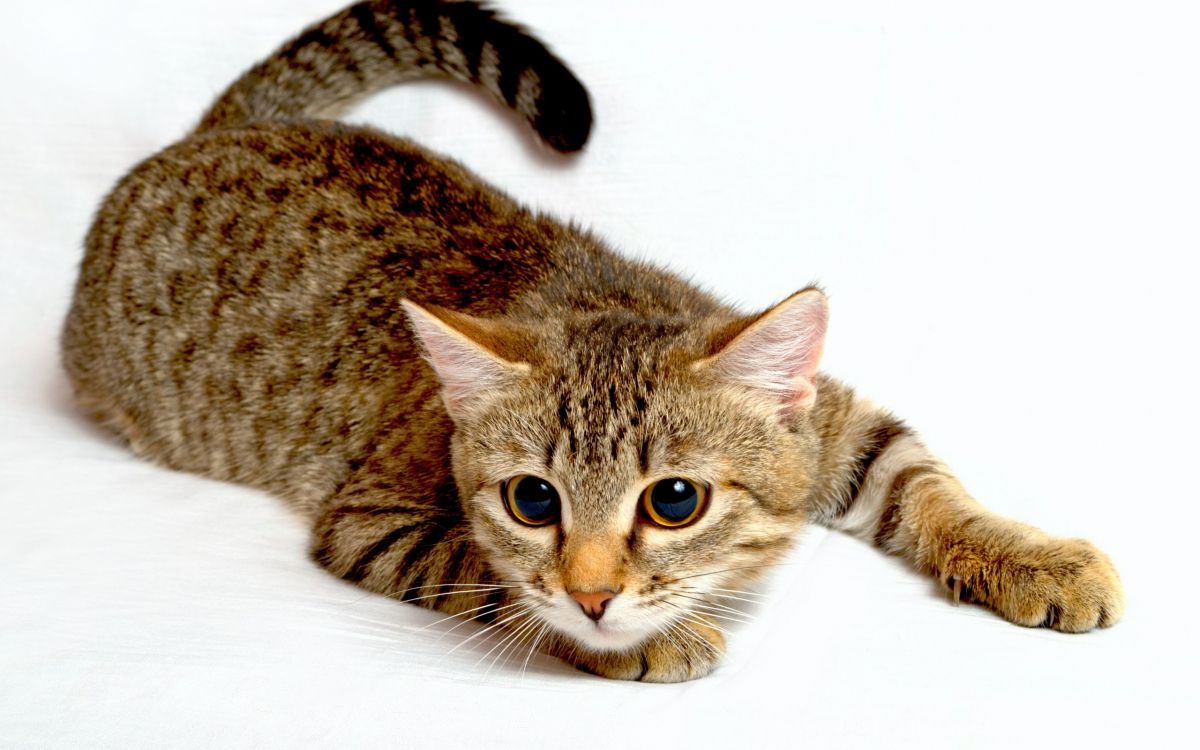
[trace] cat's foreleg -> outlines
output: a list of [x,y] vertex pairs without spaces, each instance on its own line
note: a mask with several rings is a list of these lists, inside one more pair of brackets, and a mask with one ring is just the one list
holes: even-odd
[[970,496],[946,466],[929,451],[912,429],[886,411],[855,395],[848,387],[822,377],[812,417],[823,444],[821,486],[814,497],[813,519],[850,533],[904,558],[942,582],[956,599],[983,603],[1017,625],[1044,626],[1071,633],[1114,624],[1123,613],[1124,601],[1120,580],[1110,560],[1087,540],[1054,538],[1035,528],[992,513]]
[[443,507],[432,498],[438,493],[397,485],[377,476],[367,476],[351,482],[325,502],[313,526],[311,557],[337,576],[372,591],[404,601],[486,623],[495,619],[510,602],[510,588],[493,578],[471,541],[468,522],[451,507]]

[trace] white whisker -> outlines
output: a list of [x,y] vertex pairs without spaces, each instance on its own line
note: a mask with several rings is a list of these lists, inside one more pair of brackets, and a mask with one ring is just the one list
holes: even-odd
[[512,585],[503,583],[485,582],[481,581],[476,583],[449,583],[431,584],[411,587],[389,594],[392,597],[399,597],[409,592],[425,589],[443,589],[473,587],[480,588],[485,587],[490,589],[511,588],[520,588],[520,585]]
[[668,604],[681,613],[678,617],[679,620],[688,622],[710,628],[724,635],[729,635],[723,627],[704,618],[711,616],[705,613],[695,613],[690,610],[683,608],[673,604]]
[[535,652],[550,628],[550,624],[546,621],[542,626],[530,647],[529,652],[522,666],[521,673],[522,678],[525,676],[528,665]]
[[756,569],[794,565],[799,563],[795,562],[784,562],[780,563],[773,563],[758,565],[751,565],[728,568],[719,570],[679,577],[674,581],[686,580],[688,579],[744,570]]
[[[710,611],[698,611],[694,608],[686,610],[697,616],[714,617],[722,620],[744,624],[751,624],[751,621],[727,616]],[[710,623],[708,624],[714,627],[716,626]]]
[[754,619],[740,616],[740,615],[733,616],[719,610],[709,608],[700,604],[692,604],[681,608],[696,614],[702,614],[746,625],[753,624]]
[[414,602],[426,599],[441,597],[447,597],[456,595],[460,595],[480,593],[486,593],[499,590],[501,589],[498,587],[484,588],[453,591],[446,591],[404,599],[403,602]]
[[[680,637],[685,638],[687,642],[698,644],[703,647],[714,657],[720,657],[720,652],[708,641],[692,630],[683,626],[676,622],[671,624],[674,630]],[[686,653],[696,653],[691,649],[687,649]]]
[[[531,619],[534,624],[533,627],[529,628],[521,638],[520,646],[527,642],[532,643],[531,648],[535,645],[538,634],[542,632],[542,620],[536,613],[532,615]],[[519,648],[515,648],[510,655],[504,657],[503,666],[507,666],[510,656],[519,658]]]
[[671,592],[675,595],[698,603],[708,608],[718,611],[722,611],[735,616],[744,617],[750,619],[754,619],[753,615],[744,611],[699,597],[676,592]]
[[[489,602],[477,607],[443,617],[416,630],[416,632],[420,632],[452,619],[460,617],[467,614],[491,607],[494,607],[498,605]],[[475,619],[470,617],[466,622]],[[478,616],[484,616],[482,614]]]
[[[510,643],[522,631],[529,626],[531,620],[526,617],[507,629],[503,638],[488,651],[476,662],[476,666],[482,664],[489,656],[506,643]],[[524,615],[528,615],[531,610],[527,609],[520,614]]]
[[681,624],[685,622],[709,627],[726,636],[725,631],[717,625],[691,617],[688,611],[676,605],[666,602],[656,602],[660,606],[664,606],[679,611],[682,615],[676,615],[674,620],[668,622],[667,627],[706,647],[714,657],[720,657],[721,655],[718,649],[698,634]]
[[533,609],[533,605],[521,601],[520,604],[525,604],[525,608],[509,615],[509,616],[494,623],[476,633],[455,645],[450,651],[445,654],[447,657],[464,645],[474,640],[480,636],[517,618],[522,616]]
[[688,610],[698,616],[716,618],[727,622],[736,623],[740,625],[751,625],[754,621],[725,616],[717,612],[700,609],[692,608]]
[[507,605],[501,606],[462,621],[458,623],[441,634],[437,640],[439,641],[463,625],[489,615],[495,615],[503,610],[507,610],[516,607],[524,605],[526,603],[519,601]]
[[[535,615],[513,629],[513,633],[502,643],[506,643],[489,666],[485,673],[485,679],[489,674],[497,666],[501,658],[516,644],[522,642],[525,634],[534,628],[539,623]],[[479,661],[482,662],[492,652],[490,651]],[[497,647],[493,647],[493,651]]]
[[671,621],[666,629],[660,632],[677,651],[686,658],[691,650],[687,643],[683,638],[683,634],[679,625]]
[[737,592],[744,594],[761,597],[760,599],[747,598],[727,593],[715,593],[718,592],[724,592],[730,590],[717,588],[711,590],[713,596],[728,599],[733,599],[753,604],[761,604],[765,603],[767,599],[766,595],[761,594],[757,594],[753,592]]

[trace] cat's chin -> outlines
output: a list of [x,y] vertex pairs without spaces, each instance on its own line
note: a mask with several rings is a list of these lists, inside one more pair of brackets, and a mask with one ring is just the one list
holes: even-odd
[[559,631],[582,647],[595,652],[616,652],[627,651],[641,644],[653,634],[639,628],[635,630],[614,627],[601,623],[578,624],[567,627],[558,626]]

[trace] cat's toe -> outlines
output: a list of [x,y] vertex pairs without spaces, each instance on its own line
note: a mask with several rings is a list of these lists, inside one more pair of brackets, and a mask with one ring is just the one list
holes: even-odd
[[1084,540],[1057,540],[1047,545],[1052,548],[1044,554],[1053,561],[1046,568],[1046,576],[1049,580],[1043,587],[1046,591],[1045,617],[1041,624],[1046,627],[1065,632],[1078,633],[1112,625],[1119,619],[1124,609],[1124,597],[1119,577],[1111,561],[1091,543]]
[[669,642],[656,642],[645,654],[644,671],[637,679],[644,682],[671,683],[687,681],[706,676],[714,670],[719,662],[721,651],[714,645],[706,641],[704,646],[690,648]]
[[1010,621],[1023,626],[1048,628],[1063,632],[1078,633],[1112,625],[1119,620],[1124,610],[1124,596],[1118,573],[1108,557],[1086,540],[1047,539],[1028,543],[996,555],[961,557],[950,562],[951,572],[945,580],[951,590],[957,589],[965,601],[969,596],[990,607]]

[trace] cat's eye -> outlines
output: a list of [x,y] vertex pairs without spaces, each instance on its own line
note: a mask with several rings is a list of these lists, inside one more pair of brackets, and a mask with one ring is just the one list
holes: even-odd
[[504,482],[501,489],[506,506],[515,519],[521,523],[530,526],[542,526],[557,521],[560,511],[559,492],[546,480],[533,475],[519,475]]
[[685,526],[699,517],[707,502],[709,492],[707,486],[687,479],[675,477],[658,481],[646,488],[643,492],[641,500],[641,508],[644,516],[657,525],[670,528]]

